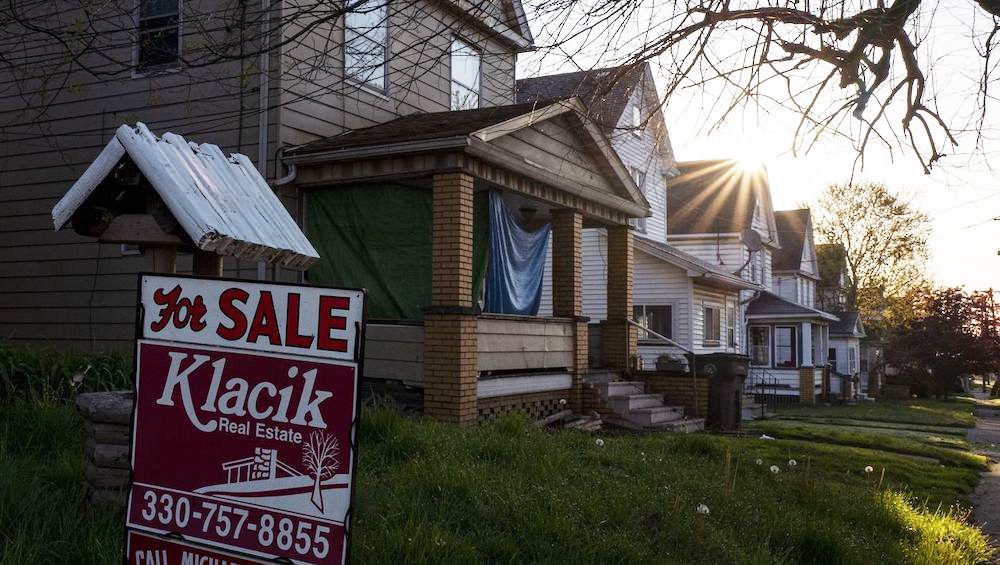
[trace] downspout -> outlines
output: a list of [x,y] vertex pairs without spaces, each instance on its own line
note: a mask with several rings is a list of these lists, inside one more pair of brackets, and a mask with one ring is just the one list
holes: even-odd
[[[259,88],[258,159],[258,169],[263,178],[267,179],[267,157],[269,114],[268,110],[269,102],[268,98],[269,82],[269,42],[270,0],[261,0],[261,7],[263,14],[261,25],[261,52],[259,58],[260,79]],[[267,273],[267,263],[263,261],[257,261],[257,280],[265,280]]]

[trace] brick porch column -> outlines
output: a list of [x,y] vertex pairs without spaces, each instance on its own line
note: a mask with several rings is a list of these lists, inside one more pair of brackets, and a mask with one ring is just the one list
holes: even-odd
[[589,367],[588,352],[588,320],[582,317],[582,234],[583,218],[581,213],[572,209],[560,209],[552,211],[552,310],[554,316],[574,319],[574,366],[570,368],[572,372],[572,394],[569,400],[572,410],[579,412],[582,408],[582,396],[583,376]]
[[609,368],[627,371],[631,358],[637,351],[637,331],[625,321],[632,317],[633,231],[626,225],[607,227],[607,319],[602,332],[602,349],[604,365]]
[[800,400],[800,404],[815,404],[816,400],[815,395],[815,373],[813,367],[801,367],[799,370],[799,378]]
[[473,251],[473,177],[465,173],[435,174],[433,181],[432,262],[432,304],[424,316],[424,414],[435,419],[463,424],[474,423],[477,419],[477,320],[472,307]]

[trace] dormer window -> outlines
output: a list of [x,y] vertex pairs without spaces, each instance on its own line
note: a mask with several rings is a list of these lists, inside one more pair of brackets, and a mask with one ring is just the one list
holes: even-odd
[[388,0],[371,0],[359,5],[345,16],[345,75],[352,81],[380,92],[387,91],[388,16]]
[[179,0],[140,0],[138,10],[138,44],[136,65],[139,72],[174,67],[179,63],[180,53],[180,19]]
[[479,106],[481,79],[481,53],[467,43],[459,39],[453,39],[451,46],[451,110],[464,110],[478,108]]

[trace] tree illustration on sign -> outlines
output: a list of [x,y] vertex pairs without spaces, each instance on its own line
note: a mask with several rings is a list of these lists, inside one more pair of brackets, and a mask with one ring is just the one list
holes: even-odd
[[314,478],[313,492],[311,499],[312,503],[322,512],[324,511],[321,486],[322,480],[331,476],[340,466],[339,458],[340,452],[339,442],[335,437],[319,431],[313,431],[310,435],[307,443],[303,444],[303,463]]

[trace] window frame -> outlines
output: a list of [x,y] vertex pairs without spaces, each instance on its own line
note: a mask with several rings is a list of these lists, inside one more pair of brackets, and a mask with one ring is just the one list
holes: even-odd
[[[634,321],[651,329],[672,340],[674,339],[673,331],[676,326],[676,309],[673,302],[658,304],[633,304],[633,317]],[[644,310],[647,308],[669,308],[669,314],[668,318],[670,328],[669,332],[661,332],[654,328],[642,322],[636,314],[636,310],[640,308]],[[646,335],[644,338],[645,331],[640,328],[638,331],[639,336],[638,339],[640,343],[645,342],[653,342],[660,343],[659,338]]]
[[737,307],[735,301],[727,297],[726,300],[725,308],[727,320],[726,319],[727,347],[734,348],[738,347],[738,341],[736,338],[736,329]]
[[135,0],[133,15],[134,21],[132,44],[132,78],[144,78],[148,76],[164,73],[178,72],[182,67],[183,47],[183,32],[184,28],[183,15],[184,0],[176,0],[177,6],[177,51],[176,60],[170,63],[163,63],[143,68],[141,64],[142,46],[141,42],[143,34],[141,27],[142,19],[142,0]]
[[632,106],[632,132],[635,137],[641,138],[643,134],[644,129],[642,126],[642,110],[641,97],[638,103]]
[[[799,346],[798,342],[799,336],[799,332],[797,326],[774,326],[774,336],[773,341],[774,345],[773,368],[791,369],[799,367]],[[779,361],[779,348],[786,348],[790,348],[790,354],[789,365]],[[790,339],[788,345],[779,345],[779,334],[781,330],[790,330]]]
[[[383,97],[388,95],[390,86],[389,71],[391,36],[390,30],[391,4],[390,0],[368,0],[357,7],[357,11],[344,13],[343,24],[343,41],[342,45],[343,63],[343,76],[345,81],[373,94]],[[372,83],[370,79],[363,79],[358,77],[352,72],[348,61],[349,57],[348,52],[349,36],[352,32],[365,41],[372,41],[363,33],[350,26],[348,21],[351,16],[365,15],[362,11],[367,7],[369,3],[381,4],[381,8],[385,11],[381,26],[384,30],[384,42],[382,46],[381,77],[382,86],[380,87]],[[368,30],[376,29],[373,27]]]
[[[716,347],[721,345],[722,322],[721,317],[722,308],[717,305],[703,303],[702,308],[702,343],[703,347]],[[715,311],[715,317],[713,325],[714,332],[714,339],[709,336],[709,311]]]
[[[633,166],[629,167],[632,178],[634,182],[644,196],[646,196],[646,171],[645,171]],[[643,234],[647,234],[647,217],[642,217],[640,218],[634,218],[632,224],[637,231]]]
[[[748,329],[748,350],[751,359],[750,362],[751,366],[760,367],[771,367],[772,357],[771,345],[772,329],[769,325],[751,325]],[[753,335],[755,330],[764,330],[766,335],[763,346],[763,350],[766,356],[765,363],[756,363],[754,360],[754,344]]]
[[[453,35],[449,47],[449,107],[451,111],[480,108],[482,99],[483,59],[483,51],[477,48],[472,43],[457,35]],[[454,63],[456,42],[469,49],[477,55],[477,75],[475,80],[476,84],[475,88],[455,79],[455,67]],[[476,103],[474,107],[470,108],[455,108],[454,103],[454,86],[456,83],[460,86],[470,91],[474,91],[476,96]]]

